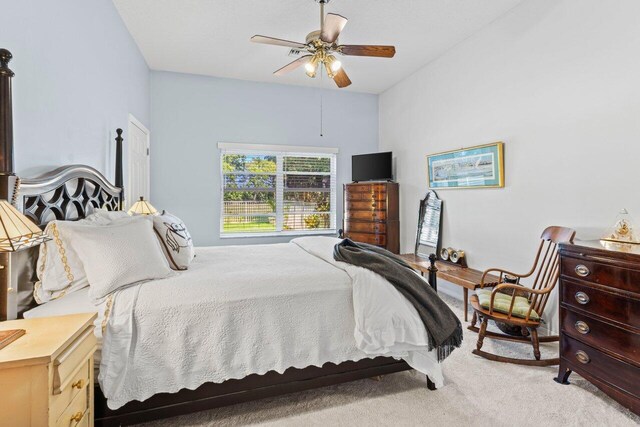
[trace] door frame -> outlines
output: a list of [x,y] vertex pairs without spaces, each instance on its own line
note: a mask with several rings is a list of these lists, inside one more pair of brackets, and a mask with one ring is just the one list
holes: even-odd
[[132,195],[131,180],[134,175],[132,169],[133,165],[131,161],[132,155],[132,145],[130,141],[132,141],[131,134],[132,136],[132,126],[134,126],[146,133],[147,137],[146,145],[148,154],[147,157],[147,181],[149,185],[149,192],[151,191],[150,172],[150,130],[145,126],[134,116],[130,112],[128,123],[128,139],[129,143],[127,145],[127,162],[128,164],[127,169],[128,173],[127,180],[127,184],[125,187],[125,202],[126,208],[129,208],[135,201],[139,195]]

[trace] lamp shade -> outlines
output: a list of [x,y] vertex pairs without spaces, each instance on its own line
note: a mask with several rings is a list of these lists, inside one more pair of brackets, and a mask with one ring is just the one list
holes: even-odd
[[137,202],[132,205],[128,212],[129,215],[156,215],[158,212],[155,207],[154,207],[147,201],[141,196]]
[[13,252],[39,245],[49,239],[41,229],[6,200],[0,200],[0,252]]

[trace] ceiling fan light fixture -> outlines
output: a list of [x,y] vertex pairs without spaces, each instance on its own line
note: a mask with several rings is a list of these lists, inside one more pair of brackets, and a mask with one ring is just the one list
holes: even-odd
[[333,55],[327,55],[324,59],[323,63],[324,63],[328,76],[332,79],[335,77],[335,73],[340,70],[341,66],[341,62],[337,60],[336,59]]
[[335,72],[339,71],[342,66],[342,65],[341,61],[337,60],[333,55],[329,55],[329,62],[331,70],[335,73]]
[[297,55],[304,53],[306,54],[272,73],[277,76],[282,76],[304,65],[306,75],[311,78],[315,78],[318,72],[322,73],[322,67],[324,67],[329,78],[333,79],[339,88],[344,88],[352,84],[341,63],[333,54],[367,57],[392,58],[395,54],[395,47],[388,45],[343,45],[339,42],[340,36],[348,21],[347,17],[334,13],[324,14],[324,6],[331,0],[315,0],[320,6],[320,29],[311,32],[307,35],[304,43],[259,35],[251,37],[251,42],[285,47],[289,48],[291,53]]
[[314,78],[316,75],[318,64],[318,60],[317,56],[315,56],[309,60],[305,65],[305,71],[308,77]]

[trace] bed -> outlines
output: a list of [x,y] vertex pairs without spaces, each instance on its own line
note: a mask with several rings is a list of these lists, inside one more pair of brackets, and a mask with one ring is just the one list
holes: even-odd
[[[175,308],[182,302],[195,300],[194,295],[201,295],[202,313],[213,312],[230,321],[221,329],[228,330],[230,324],[257,321],[267,326],[275,325],[280,332],[258,327],[238,343],[249,347],[238,352],[220,349],[224,342],[214,342],[216,334],[201,334],[207,345],[188,347],[188,341],[175,339],[174,348],[157,361],[161,369],[178,369],[170,357],[174,352],[190,358],[181,365],[190,380],[148,384],[148,395],[137,395],[139,399],[130,401],[126,389],[109,387],[110,405],[99,385],[95,385],[95,425],[126,425],[349,381],[409,370],[412,366],[400,359],[402,352],[375,357],[353,345],[354,325],[357,332],[358,315],[353,312],[353,274],[335,267],[324,249],[319,254],[313,244],[294,242],[282,245],[221,248],[199,248],[193,270],[165,282],[140,285],[124,289],[114,307],[115,315],[106,306],[90,307],[91,302],[79,291],[26,312],[26,316],[47,316],[83,311],[98,311],[97,336],[104,340],[102,348],[131,349],[131,340],[116,344],[132,326],[116,320],[136,315],[136,328],[144,328],[145,319],[151,323],[171,312],[181,320],[172,325],[186,337],[195,323],[188,310]],[[99,171],[84,165],[63,166],[35,178],[14,176],[10,81],[13,73],[0,72],[0,151],[0,197],[14,201],[24,214],[43,228],[51,220],[81,220],[94,208],[117,210],[122,207],[122,130],[117,130],[115,184],[111,184]],[[31,290],[35,250],[24,256],[16,257],[12,265],[22,308],[33,305],[28,299]],[[113,350],[99,356],[102,378],[136,376],[142,382],[152,371],[143,367],[113,362]],[[197,351],[186,351],[185,347],[193,349],[211,348],[220,363],[236,365],[235,370],[219,377],[210,372]],[[237,357],[264,345],[272,334],[279,337],[271,356],[255,361],[236,361]],[[231,287],[223,279],[238,269],[238,265],[211,261],[234,255],[233,259],[252,258],[240,280]],[[277,273],[267,260],[274,253],[297,260],[279,265]],[[12,282],[6,272],[0,272],[0,295],[5,295]],[[427,378],[427,388],[432,389],[443,380],[437,370],[433,372],[438,378]],[[276,286],[279,292],[264,294],[265,283]],[[180,301],[175,279],[183,289],[191,286]],[[194,362],[205,370],[195,375],[189,368]],[[0,316],[7,317],[7,301],[3,300]],[[315,343],[305,343],[301,338],[310,336]],[[266,282],[257,286],[256,273]],[[146,342],[149,352],[158,342]],[[136,342],[136,349],[144,349],[145,343]],[[240,301],[233,293],[242,288]],[[113,404],[120,392],[125,397]],[[153,298],[164,303],[146,303]],[[291,350],[297,347],[303,348],[301,352]],[[248,316],[240,321],[233,317]],[[361,303],[361,311],[368,307]]]

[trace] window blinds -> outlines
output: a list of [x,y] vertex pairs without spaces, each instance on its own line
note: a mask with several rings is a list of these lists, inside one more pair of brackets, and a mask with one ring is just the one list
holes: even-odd
[[221,173],[221,210],[220,231],[221,237],[230,237],[262,235],[334,233],[336,229],[336,150],[321,148],[322,152],[314,152],[307,147],[265,146],[230,144],[220,143]]

